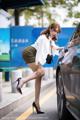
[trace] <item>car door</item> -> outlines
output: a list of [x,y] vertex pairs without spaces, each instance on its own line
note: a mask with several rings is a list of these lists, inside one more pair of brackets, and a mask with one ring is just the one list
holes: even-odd
[[75,107],[73,108],[77,110],[77,115],[78,113],[80,117],[80,35],[78,38],[78,43],[74,45],[75,49],[76,49],[76,53],[73,57],[71,64],[72,64],[71,68],[70,79],[70,84],[71,90],[70,88],[70,93],[72,97],[70,100],[70,101],[72,104],[73,107]]
[[[64,84],[64,88],[66,93],[66,97],[70,104],[69,103],[69,107],[71,107],[73,111],[74,110],[76,115],[77,113],[79,117],[80,115],[80,28],[79,26],[75,33],[73,37],[69,43],[68,46],[68,52],[65,53],[64,58],[62,61],[62,72]],[[70,46],[72,42],[72,47],[69,46],[69,44]]]

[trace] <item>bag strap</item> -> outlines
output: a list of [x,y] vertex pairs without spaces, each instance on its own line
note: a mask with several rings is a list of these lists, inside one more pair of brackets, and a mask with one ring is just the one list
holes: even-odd
[[51,56],[52,54],[52,50],[51,43],[52,43],[50,39],[50,46]]

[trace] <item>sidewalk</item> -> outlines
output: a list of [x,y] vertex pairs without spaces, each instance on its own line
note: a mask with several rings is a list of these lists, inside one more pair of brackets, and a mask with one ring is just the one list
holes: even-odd
[[[21,96],[19,93],[11,93],[11,85],[10,84],[12,83],[8,82],[3,85],[3,97],[2,95],[3,99],[1,103],[0,101],[0,118],[4,116],[16,108],[21,104],[22,104],[28,100],[29,99],[33,97],[34,95],[34,81],[30,81],[28,87],[25,87],[25,85],[22,89],[23,93]],[[44,80],[46,79],[42,80],[42,86],[41,90],[48,89],[46,88],[50,87],[50,85],[55,83],[55,78],[51,79],[46,80],[48,79]]]

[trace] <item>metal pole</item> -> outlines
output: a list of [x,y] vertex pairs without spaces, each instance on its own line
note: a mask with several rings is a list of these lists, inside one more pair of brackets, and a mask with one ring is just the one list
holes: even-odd
[[16,93],[17,91],[16,90],[17,82],[15,82],[18,78],[22,77],[22,71],[20,70],[13,70],[11,73],[11,85],[12,93]]
[[9,71],[6,71],[5,74],[5,81],[9,81]]

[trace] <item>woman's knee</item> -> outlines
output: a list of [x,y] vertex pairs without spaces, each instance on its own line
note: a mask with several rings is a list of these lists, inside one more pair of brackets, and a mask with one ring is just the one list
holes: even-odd
[[41,77],[44,76],[45,72],[43,68],[41,68],[36,71],[37,77]]

